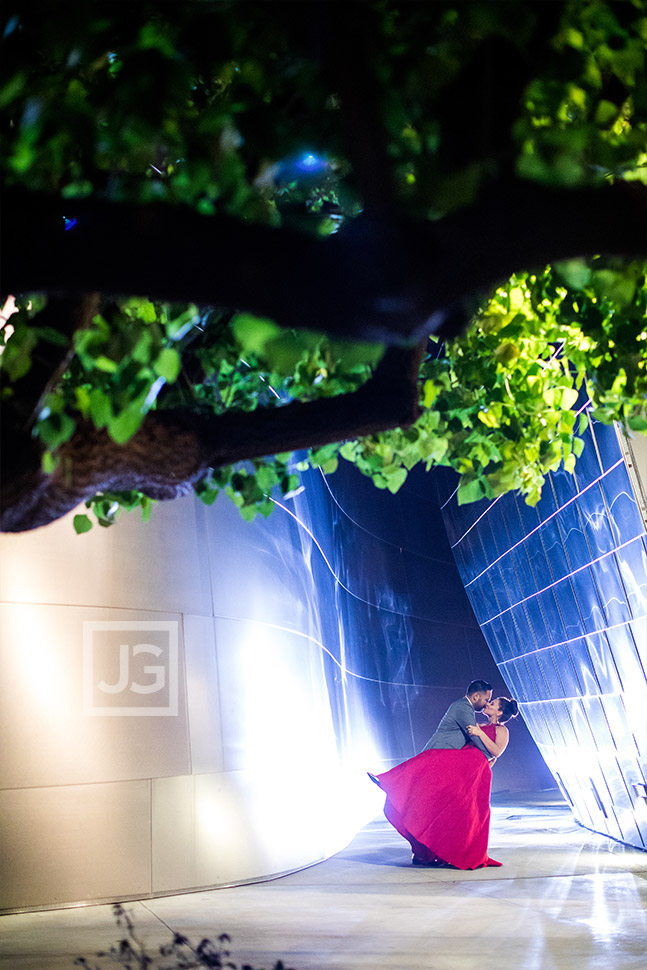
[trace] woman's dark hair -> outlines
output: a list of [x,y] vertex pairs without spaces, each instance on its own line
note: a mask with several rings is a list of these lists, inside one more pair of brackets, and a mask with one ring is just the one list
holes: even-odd
[[510,719],[515,717],[519,714],[518,704],[516,700],[501,696],[497,698],[501,715],[499,722],[502,724],[506,722]]

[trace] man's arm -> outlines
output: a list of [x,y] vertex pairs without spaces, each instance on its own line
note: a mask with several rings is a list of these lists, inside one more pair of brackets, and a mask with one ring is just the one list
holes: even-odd
[[494,757],[488,750],[482,740],[476,736],[471,737],[467,731],[467,725],[470,724],[476,727],[476,718],[474,709],[466,698],[459,708],[457,704],[456,719],[457,723],[465,736],[466,742],[471,744],[484,754],[487,759],[490,760]]
[[469,729],[470,736],[473,741],[477,739],[482,740],[489,753],[489,758],[496,759],[505,751],[509,740],[509,733],[505,725],[497,725],[496,730],[496,740],[493,740],[485,733],[480,725],[476,725],[473,729]]

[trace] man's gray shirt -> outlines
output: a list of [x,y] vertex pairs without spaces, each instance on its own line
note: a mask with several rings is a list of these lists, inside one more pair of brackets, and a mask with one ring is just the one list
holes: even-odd
[[465,696],[452,703],[442,718],[436,731],[422,750],[437,749],[460,749],[467,743],[471,743],[481,751],[489,760],[493,756],[478,737],[471,738],[466,729],[467,724],[476,724],[476,718],[474,709],[468,698]]

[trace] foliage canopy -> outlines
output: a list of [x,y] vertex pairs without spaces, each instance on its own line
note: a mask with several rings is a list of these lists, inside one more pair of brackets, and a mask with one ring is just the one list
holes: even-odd
[[[370,211],[377,235],[391,216],[441,227],[501,185],[527,183],[570,190],[647,183],[647,5],[641,0],[569,0],[557,3],[400,3],[376,0],[358,4],[205,3],[73,4],[10,5],[4,28],[0,110],[5,192],[27,190],[37,214],[42,193],[58,202],[60,241],[83,234],[94,203],[136,204],[145,223],[147,205],[189,206],[200,214],[302,233],[304,239],[344,238]],[[639,432],[647,430],[647,275],[644,260],[618,258],[617,246],[604,255],[550,252],[552,240],[571,231],[551,214],[545,225],[530,216],[519,237],[520,264],[513,276],[487,291],[465,270],[462,295],[445,309],[440,338],[432,334],[418,374],[419,416],[408,426],[312,447],[303,462],[331,473],[342,455],[381,487],[396,491],[416,463],[451,465],[460,474],[459,501],[471,501],[517,488],[536,503],[546,472],[561,465],[573,471],[589,414]],[[29,431],[45,475],[65,475],[66,448],[87,425],[122,446],[137,439],[150,412],[175,411],[195,416],[257,411],[352,393],[369,381],[385,351],[383,344],[287,326],[239,306],[163,301],[148,293],[103,292],[77,327],[52,285],[47,293],[18,293],[19,312],[3,330],[3,404],[10,421]],[[290,453],[264,457],[250,447],[251,465],[214,464],[191,483],[207,503],[224,487],[247,518],[271,512],[274,487],[287,495],[298,485]],[[104,492],[88,500],[102,526],[112,523],[120,507],[151,509],[146,487]],[[306,308],[321,301],[328,282],[325,267],[315,288],[296,271],[294,285],[306,289],[302,327],[313,327]],[[550,265],[535,262],[535,237],[546,237]],[[331,319],[346,296],[327,293]],[[250,256],[248,278],[263,274],[263,263]],[[89,529],[87,516],[76,516],[77,531]],[[111,238],[102,258],[117,260]],[[219,265],[203,265],[203,274],[219,275]],[[493,226],[492,249],[502,242]],[[160,254],[171,244],[159,237]]]

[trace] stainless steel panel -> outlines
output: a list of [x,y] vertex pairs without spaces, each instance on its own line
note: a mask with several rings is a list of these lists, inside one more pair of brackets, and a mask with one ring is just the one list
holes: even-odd
[[191,772],[198,773],[220,771],[224,768],[218,672],[213,618],[186,614],[183,619],[186,663],[186,686]]
[[150,875],[151,867],[149,826],[149,781],[129,781],[110,784],[74,785],[45,788],[29,788],[0,791],[0,830],[2,834],[3,877],[0,883],[0,910],[42,905],[45,901],[53,906],[74,902],[151,893]]
[[[486,572],[493,593],[505,589],[513,608],[507,609],[475,587],[472,602],[501,669],[523,703],[523,714],[540,748],[573,805],[576,816],[584,824],[635,845],[647,845],[647,820],[631,794],[633,781],[647,773],[647,540],[614,429],[596,425],[586,435],[585,460],[578,464],[576,479],[562,470],[552,474],[536,511],[543,524],[537,531],[532,515],[522,510],[519,499],[504,495],[483,519],[505,519],[509,540],[516,548]],[[485,555],[479,559],[473,533],[482,530],[480,522],[473,528],[469,547],[459,541],[457,559],[466,583],[488,565]],[[453,535],[461,537],[469,520],[452,500],[444,510]],[[514,561],[516,577],[513,581],[506,559]],[[484,545],[489,546],[493,529],[489,525]]]
[[[6,744],[0,768],[1,787],[9,788],[95,783],[185,773],[190,769],[184,691],[184,658],[179,615],[44,605],[0,604],[2,638],[0,645],[3,675],[0,679],[0,718],[2,738],[12,738],[12,744]],[[110,695],[113,715],[89,714],[84,711],[84,676],[88,670],[88,657],[84,653],[84,622],[106,621],[125,624],[161,620],[176,625],[180,634],[177,663],[178,713],[160,716],[132,715],[127,704],[136,697],[124,690],[124,707],[118,695]],[[144,672],[138,673],[145,655],[131,660],[129,672],[133,682],[148,684],[151,678]],[[150,637],[150,632],[125,629],[118,639]],[[137,704],[157,704],[155,693],[136,695]]]
[[197,614],[211,613],[211,592],[206,545],[202,542],[204,506],[189,496],[176,502],[160,503],[153,511],[151,523],[145,524],[135,512],[108,530],[95,526],[90,532],[77,536],[71,521],[78,509],[58,521],[32,532],[2,535],[2,560],[0,566],[0,601],[112,607],[122,609],[149,610],[171,613],[185,611]]

